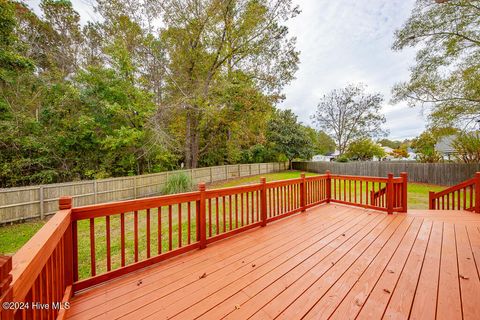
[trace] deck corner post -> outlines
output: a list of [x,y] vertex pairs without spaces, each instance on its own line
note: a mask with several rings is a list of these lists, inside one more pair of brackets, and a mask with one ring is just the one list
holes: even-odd
[[394,194],[393,177],[394,179],[393,173],[388,173],[387,190],[387,213],[389,214],[393,214],[394,202]]
[[198,184],[198,188],[200,193],[199,208],[199,219],[198,228],[199,228],[197,233],[199,236],[200,249],[204,249],[206,246],[206,187],[204,182]]
[[261,185],[262,183],[260,196],[261,198],[261,221],[262,219],[261,227],[265,227],[267,223],[267,193],[266,178],[261,176],[260,181]]
[[480,172],[476,172],[475,175],[475,213],[480,213]]
[[330,203],[331,197],[331,175],[329,170],[326,170],[326,203]]
[[402,212],[406,213],[408,209],[408,173],[406,172],[401,172],[400,175],[402,179]]
[[306,182],[305,173],[302,172],[301,175],[300,191],[300,200],[301,212],[305,212],[306,210]]
[[433,191],[429,191],[429,210],[436,210],[435,203],[435,192]]
[[72,197],[68,196],[63,196],[59,198],[59,210],[67,210],[72,208]]
[[[12,277],[11,273],[12,267],[12,256],[0,256],[0,303],[9,302],[13,301],[13,289],[11,285],[12,281]],[[12,311],[7,308],[0,308],[0,319],[5,320],[10,320],[14,319],[13,309]]]

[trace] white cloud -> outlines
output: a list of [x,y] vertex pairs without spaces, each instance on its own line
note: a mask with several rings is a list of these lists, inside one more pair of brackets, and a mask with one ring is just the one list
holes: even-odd
[[386,97],[383,109],[387,118],[387,127],[392,138],[406,138],[415,136],[423,130],[425,121],[419,110],[409,109],[404,103],[393,106],[389,104],[392,86],[397,82],[408,79],[408,67],[413,64],[414,50],[395,52],[391,50],[394,31],[400,27],[408,17],[415,0],[372,0],[368,1],[340,0],[333,1],[321,0],[296,0],[302,10],[302,14],[289,22],[290,34],[298,38],[298,48],[301,52],[299,70],[296,75],[297,79],[285,88],[286,98],[280,107],[293,109],[303,123],[312,124],[310,117],[314,112],[318,100],[332,89],[342,87],[347,84],[361,82],[367,85],[370,90],[380,92]]

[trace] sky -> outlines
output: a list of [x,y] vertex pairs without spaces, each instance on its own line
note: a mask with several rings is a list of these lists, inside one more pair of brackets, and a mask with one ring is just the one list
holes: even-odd
[[[369,92],[381,92],[384,96],[383,110],[387,120],[385,127],[390,133],[389,138],[401,140],[414,137],[421,133],[425,128],[426,118],[420,109],[409,108],[406,103],[390,104],[391,89],[395,83],[408,80],[409,68],[414,63],[415,49],[411,49],[395,52],[391,50],[395,30],[400,28],[409,16],[414,4],[415,0],[370,0],[366,1],[350,0],[294,0],[300,7],[302,14],[288,22],[290,35],[297,37],[297,48],[300,52],[300,64],[295,79],[284,90],[286,98],[278,107],[292,109],[303,123],[315,127],[311,118],[321,97],[330,91],[351,84],[363,83]],[[93,20],[95,15],[90,5],[93,0],[72,0],[73,6],[80,14],[83,20]],[[26,1],[37,11],[39,0]]]

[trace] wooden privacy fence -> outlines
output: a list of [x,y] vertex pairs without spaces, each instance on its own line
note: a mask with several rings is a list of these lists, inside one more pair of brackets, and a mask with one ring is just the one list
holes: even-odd
[[460,210],[473,211],[480,214],[480,172],[477,172],[474,177],[459,184],[436,193],[431,191],[429,194],[429,210]]
[[336,174],[368,176],[386,176],[390,171],[398,176],[402,172],[408,173],[409,181],[449,186],[457,184],[468,179],[473,176],[475,172],[480,171],[480,164],[440,163],[422,163],[403,161],[371,161],[363,162],[359,161],[346,163],[330,162],[292,162],[293,169],[301,171],[324,173],[327,169]]
[[71,197],[59,198],[59,210],[27,244],[13,256],[12,283],[7,272],[2,272],[1,282],[6,284],[2,291],[5,295],[0,303],[11,301],[21,303],[2,311],[2,319],[11,319],[13,311],[16,319],[26,319],[41,318],[45,316],[62,318],[66,309],[21,309],[17,307],[39,301],[45,304],[61,301],[68,303],[71,295],[78,291],[192,250],[204,248],[209,244],[255,227],[265,226],[269,223],[323,203],[336,202],[384,211],[390,213],[394,211],[406,211],[406,175],[395,177],[391,174],[385,178],[332,175],[328,173],[323,175],[308,177],[302,174],[300,178],[280,181],[268,182],[263,178],[256,184],[229,188],[206,190],[204,183],[200,183],[198,191],[186,193],[79,207],[72,207]]
[[169,176],[182,172],[191,177],[192,183],[196,184],[202,181],[207,183],[246,176],[280,171],[288,169],[288,163],[258,163],[254,164],[242,164],[211,167],[166,172],[144,175],[84,181],[13,188],[0,189],[0,224],[34,218],[43,218],[56,212],[58,199],[61,195],[68,194],[72,196],[75,206],[81,206],[107,202],[141,198],[160,194]]

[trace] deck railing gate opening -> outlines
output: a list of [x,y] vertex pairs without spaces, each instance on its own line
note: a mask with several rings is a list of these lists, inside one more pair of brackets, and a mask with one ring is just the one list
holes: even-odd
[[[300,178],[269,182],[264,177],[256,184],[227,188],[206,190],[204,183],[200,183],[197,191],[193,192],[72,208],[72,198],[62,197],[59,202],[59,210],[28,243],[12,257],[0,258],[0,286],[1,302],[13,302],[12,307],[1,311],[2,319],[64,318],[72,294],[109,280],[195,249],[203,249],[211,243],[256,227],[264,227],[271,222],[306,210],[311,207],[325,203],[345,204],[387,212],[407,212],[407,175],[403,173],[398,178],[390,174],[386,177],[365,177],[327,174],[306,177],[303,173]],[[18,307],[33,303],[48,304],[50,309]]]

